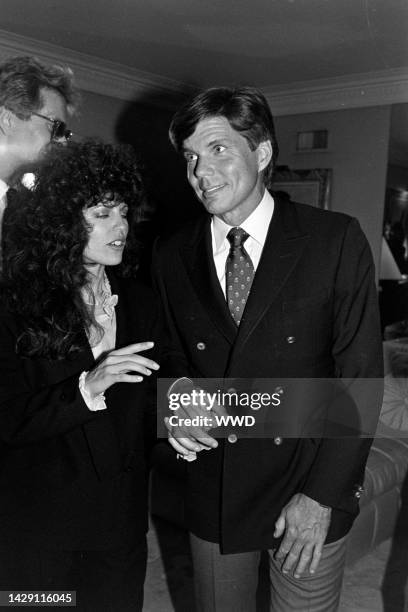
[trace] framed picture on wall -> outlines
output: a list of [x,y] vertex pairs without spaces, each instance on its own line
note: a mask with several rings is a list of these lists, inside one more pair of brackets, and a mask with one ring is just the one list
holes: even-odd
[[330,196],[331,188],[332,170],[319,168],[309,169],[292,170],[286,166],[277,166],[272,183],[270,187],[271,191],[276,193],[287,194],[292,201],[308,204],[325,209],[330,209]]

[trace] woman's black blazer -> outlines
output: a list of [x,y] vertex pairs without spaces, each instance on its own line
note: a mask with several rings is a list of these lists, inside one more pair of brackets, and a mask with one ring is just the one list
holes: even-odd
[[[92,413],[87,407],[77,386],[80,372],[93,368],[95,362],[90,347],[72,357],[56,361],[40,358],[20,357],[16,352],[16,341],[23,328],[21,321],[1,308],[0,321],[0,542],[31,541],[68,549],[105,549],[143,536],[147,527],[146,492],[146,454],[155,434],[155,376],[145,377],[142,383],[118,383],[105,391],[107,410]],[[132,280],[120,280],[110,271],[111,291],[118,294],[116,349],[132,343],[156,339],[158,335],[159,317],[155,299],[150,289]],[[157,360],[157,341],[155,347],[145,355]]]

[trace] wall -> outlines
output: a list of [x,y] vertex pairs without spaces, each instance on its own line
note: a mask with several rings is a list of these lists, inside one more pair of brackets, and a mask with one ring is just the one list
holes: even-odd
[[[390,125],[390,106],[357,109],[347,109],[339,111],[277,117],[276,122],[277,136],[280,148],[279,163],[295,169],[320,168],[331,168],[333,173],[330,209],[347,213],[357,217],[370,243],[376,265],[379,261],[388,157],[388,148]],[[328,152],[304,153],[296,153],[296,135],[298,131],[307,131],[327,128],[329,132]]]
[[122,100],[87,92],[82,92],[81,97],[81,103],[78,114],[70,121],[70,126],[76,137],[97,137],[107,142],[114,142],[116,139],[115,133],[117,121],[124,104]]
[[167,136],[169,124],[174,111],[167,108],[175,105],[174,99],[168,101],[162,96],[159,101],[155,94],[139,96],[132,103],[93,93],[83,92],[79,113],[68,123],[77,138],[97,137],[107,142],[115,142],[132,144],[138,153],[143,168],[149,200],[154,206],[157,212],[152,229],[155,233],[172,230],[178,227],[185,219],[196,215],[200,207],[185,179],[185,165],[174,152]]

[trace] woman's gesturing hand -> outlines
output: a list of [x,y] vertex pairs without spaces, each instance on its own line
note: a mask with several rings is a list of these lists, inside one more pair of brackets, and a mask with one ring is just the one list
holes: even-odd
[[[149,376],[152,370],[159,370],[159,365],[154,361],[138,354],[141,352],[150,349],[154,346],[154,342],[142,342],[129,345],[120,349],[116,349],[109,352],[97,366],[86,375],[85,384],[86,388],[93,398],[103,392],[115,383],[121,382],[134,383],[143,381],[143,376]],[[135,371],[139,375],[134,375]]]

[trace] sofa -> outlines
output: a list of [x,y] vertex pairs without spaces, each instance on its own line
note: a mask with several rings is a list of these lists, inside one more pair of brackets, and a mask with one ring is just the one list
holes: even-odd
[[352,563],[383,541],[393,535],[395,527],[401,507],[401,493],[407,478],[408,465],[408,364],[408,336],[383,342],[385,382],[384,397],[376,436],[373,442],[367,462],[364,484],[364,491],[360,500],[360,513],[352,528],[348,545],[348,562]]
[[[367,462],[363,491],[360,500],[360,513],[353,525],[348,542],[347,564],[353,563],[383,541],[392,536],[401,506],[401,491],[408,472],[408,430],[400,430],[395,425],[401,422],[401,415],[406,413],[408,423],[408,383],[401,388],[397,379],[393,380],[392,365],[396,357],[406,357],[408,364],[408,337],[384,342],[384,350],[386,381],[391,392],[391,400],[387,402],[386,392],[377,433],[372,445]],[[150,502],[152,514],[183,528],[184,508],[183,494],[186,466],[184,461],[178,461],[174,452],[164,440],[158,444],[154,451]]]

